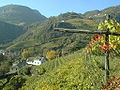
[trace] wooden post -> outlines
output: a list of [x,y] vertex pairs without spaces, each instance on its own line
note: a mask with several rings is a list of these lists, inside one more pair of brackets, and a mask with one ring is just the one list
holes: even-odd
[[[105,72],[104,79],[105,83],[107,83],[109,78],[109,72],[110,68],[109,61],[109,52],[110,54],[109,48],[108,49],[105,53],[105,62],[104,60],[105,64]],[[109,33],[110,33],[109,29],[107,29],[107,31],[105,35],[105,45],[109,47]],[[110,20],[111,16],[110,18],[110,15],[107,15],[106,18],[108,20]]]
[[[109,70],[110,69],[109,65],[110,67],[109,62],[109,52],[110,54],[109,48],[105,53],[105,74],[104,79],[106,84],[109,78]],[[106,33],[105,36],[105,45],[109,47],[109,34]],[[106,31],[109,33],[109,30]]]

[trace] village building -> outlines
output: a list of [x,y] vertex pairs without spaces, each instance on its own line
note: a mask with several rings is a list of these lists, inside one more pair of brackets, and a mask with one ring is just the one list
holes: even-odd
[[26,62],[27,64],[32,65],[40,65],[45,62],[48,61],[45,57],[29,57]]
[[45,57],[30,57],[26,60],[22,61],[17,61],[13,63],[9,71],[12,72],[17,72],[18,71],[23,67],[27,65],[40,65],[45,62],[48,61]]

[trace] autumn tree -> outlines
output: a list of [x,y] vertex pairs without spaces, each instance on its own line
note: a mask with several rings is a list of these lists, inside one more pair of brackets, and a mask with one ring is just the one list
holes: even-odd
[[57,55],[57,52],[55,50],[51,50],[46,53],[46,58],[49,60],[55,59]]

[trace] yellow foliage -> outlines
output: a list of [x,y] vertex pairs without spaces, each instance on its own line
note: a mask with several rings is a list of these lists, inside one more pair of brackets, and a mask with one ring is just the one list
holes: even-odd
[[52,51],[48,51],[46,55],[46,58],[49,60],[55,59],[57,55],[57,52],[54,50],[50,50]]
[[81,22],[82,22],[91,26],[96,26],[97,25],[95,21],[93,20],[83,19],[75,18],[77,19],[72,19],[66,20],[66,22],[71,23],[75,25],[79,25],[80,23]]

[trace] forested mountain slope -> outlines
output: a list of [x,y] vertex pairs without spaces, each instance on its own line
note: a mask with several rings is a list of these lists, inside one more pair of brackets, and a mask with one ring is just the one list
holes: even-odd
[[5,5],[7,6],[0,7],[0,20],[11,23],[16,23],[14,24],[19,23],[31,23],[38,22],[42,21],[46,19],[46,17],[41,14],[40,13],[39,11],[31,9],[31,8],[25,6],[15,5]]
[[26,31],[26,29],[25,31],[22,27],[11,24],[10,24],[0,21],[0,43],[7,43],[12,41],[18,37]]
[[[56,17],[52,17],[42,22],[35,24],[31,24],[33,25],[29,26],[33,28],[29,30],[24,34],[22,35],[13,42],[13,43],[14,44],[7,48],[10,49],[18,49],[22,47],[19,46],[23,45],[22,48],[32,48],[39,50],[38,49],[42,52],[46,49],[46,50],[53,49],[58,50],[58,51],[62,49],[62,48],[69,52],[74,51],[83,47],[88,43],[89,39],[90,36],[88,35],[74,34],[70,33],[60,32],[54,31],[54,25],[57,24],[57,27],[69,28],[73,28],[90,29],[95,30],[97,27],[97,23],[95,23],[95,21],[87,19],[83,19],[80,17],[79,19],[79,15],[80,14],[75,14],[78,15],[76,18],[70,18],[73,17],[75,13],[66,13],[68,17],[64,17],[64,14]],[[65,19],[64,21],[63,18]]]

